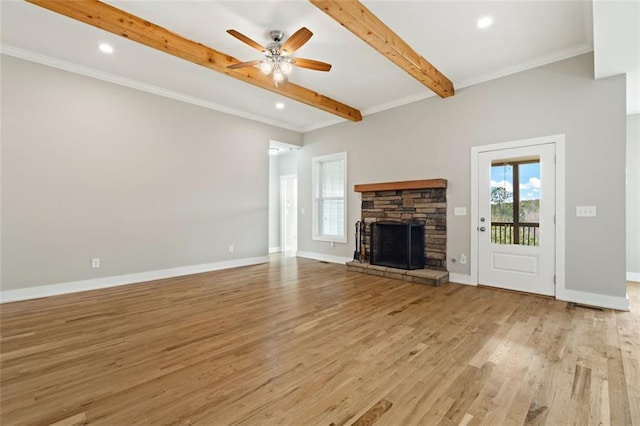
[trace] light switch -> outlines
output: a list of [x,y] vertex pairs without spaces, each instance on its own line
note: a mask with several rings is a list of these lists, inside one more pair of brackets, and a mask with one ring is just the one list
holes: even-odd
[[467,215],[467,211],[466,207],[455,207],[454,210],[454,215],[457,216],[465,216]]
[[596,206],[576,206],[576,216],[579,217],[595,217],[596,215]]

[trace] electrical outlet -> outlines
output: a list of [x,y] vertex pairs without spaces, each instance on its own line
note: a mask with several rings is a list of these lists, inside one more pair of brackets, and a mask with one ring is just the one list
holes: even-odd
[[92,258],[91,261],[91,268],[97,269],[95,268],[100,268],[100,258]]
[[466,264],[467,262],[467,258],[465,254],[460,254],[459,260],[460,264]]
[[229,253],[233,253],[234,251],[234,245],[229,245],[228,249]]
[[304,208],[300,208],[300,214],[303,215],[305,214],[305,208],[303,207]]

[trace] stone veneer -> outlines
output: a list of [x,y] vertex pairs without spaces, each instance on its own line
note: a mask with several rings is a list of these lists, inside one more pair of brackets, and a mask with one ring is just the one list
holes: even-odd
[[425,268],[446,271],[446,187],[444,188],[434,188],[374,191],[362,192],[362,222],[366,225],[363,240],[365,248],[365,259],[369,261],[370,247],[371,223],[379,221],[391,221],[420,223],[424,225],[425,248]]

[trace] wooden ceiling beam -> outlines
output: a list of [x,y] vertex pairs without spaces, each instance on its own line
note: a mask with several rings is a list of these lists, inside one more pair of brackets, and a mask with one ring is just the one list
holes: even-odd
[[273,79],[261,73],[257,68],[251,67],[230,70],[227,66],[242,62],[233,57],[181,36],[148,21],[97,0],[25,0],[28,2],[68,17],[164,52],[248,83],[352,121],[362,121],[361,113],[354,108],[304,87],[289,82],[275,86]]
[[455,94],[453,83],[413,49],[375,15],[357,0],[308,0],[314,5],[324,12],[398,66],[444,99]]

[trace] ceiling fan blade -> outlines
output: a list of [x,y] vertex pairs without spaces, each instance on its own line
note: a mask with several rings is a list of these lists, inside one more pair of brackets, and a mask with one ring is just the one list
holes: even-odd
[[226,31],[234,37],[260,52],[264,52],[267,49],[258,43],[248,37],[237,31],[232,29],[230,29]]
[[228,66],[227,68],[231,69],[235,69],[253,66],[257,65],[262,61],[260,60],[252,60],[254,61],[242,62],[238,63]]
[[298,58],[294,58],[294,65],[303,68],[319,71],[329,71],[333,65],[327,63],[315,60],[310,59]]
[[301,47],[312,37],[313,33],[305,27],[303,27],[289,37],[285,43],[281,46],[281,51],[286,51],[287,56],[292,54]]

